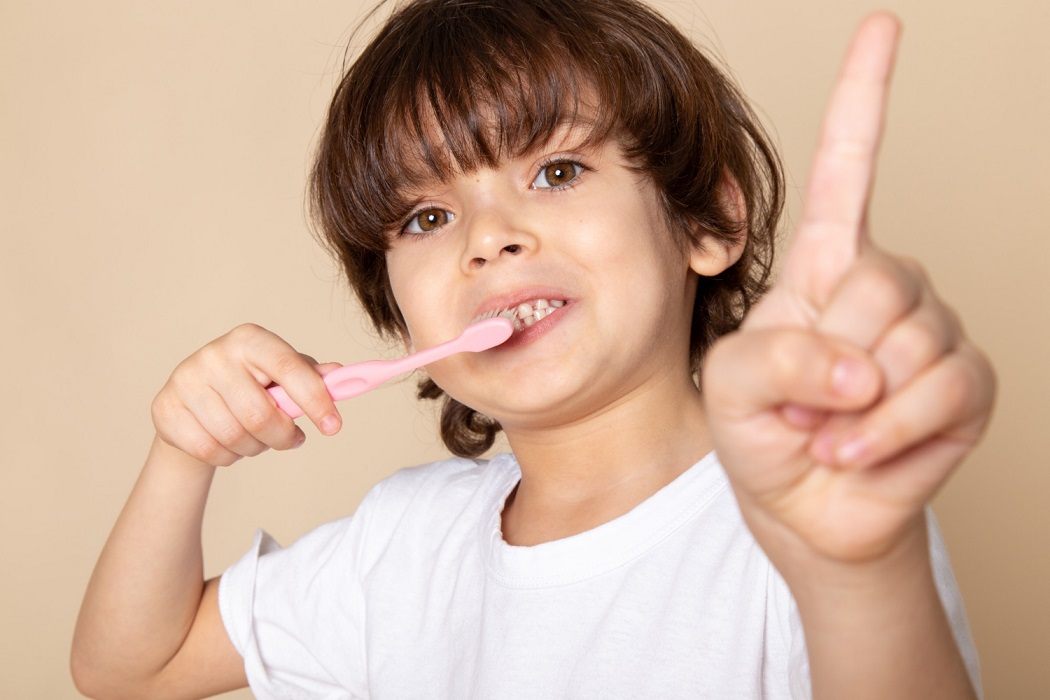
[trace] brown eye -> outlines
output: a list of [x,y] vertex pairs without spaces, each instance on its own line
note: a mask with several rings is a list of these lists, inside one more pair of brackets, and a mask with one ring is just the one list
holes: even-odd
[[429,233],[435,231],[450,222],[455,217],[451,213],[445,210],[437,208],[432,208],[419,212],[413,216],[403,230],[404,233],[412,233],[416,234]]
[[542,169],[533,182],[533,186],[537,188],[556,188],[567,184],[576,178],[583,169],[580,165],[571,161],[562,161],[549,164]]

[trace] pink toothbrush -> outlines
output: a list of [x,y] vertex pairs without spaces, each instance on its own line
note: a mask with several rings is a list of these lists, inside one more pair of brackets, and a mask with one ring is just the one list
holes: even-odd
[[[513,323],[505,317],[495,317],[470,325],[457,338],[397,360],[373,360],[340,367],[328,373],[323,379],[333,400],[345,400],[362,394],[376,388],[394,377],[460,352],[477,352],[489,349],[506,341],[514,331]],[[293,418],[297,418],[304,413],[280,385],[268,389],[280,409]]]

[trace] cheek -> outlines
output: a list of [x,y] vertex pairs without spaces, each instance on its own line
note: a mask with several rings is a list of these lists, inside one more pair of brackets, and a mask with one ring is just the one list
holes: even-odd
[[[419,306],[419,302],[415,297],[418,293],[419,287],[411,282],[414,277],[409,266],[405,265],[405,260],[387,254],[387,270],[390,287],[394,303],[400,312],[410,334],[415,335],[416,320],[415,315]],[[411,349],[411,338],[403,335],[403,341],[407,348]]]
[[442,271],[444,263],[421,255],[387,255],[388,276],[393,297],[408,330],[408,335],[402,339],[410,352],[448,340],[453,330],[448,313],[450,289],[447,276]]

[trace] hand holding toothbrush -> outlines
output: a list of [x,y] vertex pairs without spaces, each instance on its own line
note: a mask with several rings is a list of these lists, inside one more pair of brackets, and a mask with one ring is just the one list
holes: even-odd
[[325,436],[337,433],[343,423],[334,402],[364,393],[393,377],[457,352],[486,350],[506,340],[514,330],[506,319],[492,319],[471,326],[454,340],[399,360],[366,362],[343,367],[336,363],[318,364],[273,333],[253,324],[244,324],[198,350],[177,367],[152,404],[152,416],[160,439],[208,465],[225,466],[268,449],[287,450],[301,446],[307,436],[291,419],[305,414]]

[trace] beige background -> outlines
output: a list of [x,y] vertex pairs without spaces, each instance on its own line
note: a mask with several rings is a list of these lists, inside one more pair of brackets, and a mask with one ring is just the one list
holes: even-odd
[[[96,556],[135,476],[152,435],[148,404],[175,364],[197,347],[242,321],[260,322],[320,359],[363,360],[380,351],[304,224],[302,194],[311,145],[340,64],[341,44],[362,10],[356,0],[131,2],[4,0],[0,5],[0,349],[3,572],[0,582],[0,698],[77,698],[65,668],[75,611]],[[891,249],[921,258],[999,367],[1002,393],[990,435],[936,501],[981,652],[989,698],[1042,698],[1050,687],[1048,497],[1048,298],[1045,268],[1050,251],[1046,201],[1050,185],[1048,5],[1044,0],[891,2],[907,24],[873,213],[875,237]],[[333,440],[308,429],[308,446],[294,455],[269,454],[219,474],[206,522],[207,570],[216,575],[246,548],[259,525],[286,543],[323,521],[351,512],[367,487],[395,468],[439,456],[430,414],[411,400],[411,385],[393,385],[346,406],[347,428]],[[797,0],[793,3],[682,0],[658,3],[689,31],[715,45],[774,128],[790,172],[792,208],[797,206],[823,103],[849,33],[869,4],[851,0]]]

